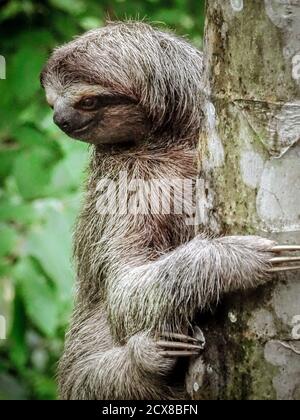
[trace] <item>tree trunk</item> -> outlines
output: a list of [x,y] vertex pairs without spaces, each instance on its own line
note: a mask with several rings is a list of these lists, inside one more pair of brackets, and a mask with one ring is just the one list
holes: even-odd
[[[281,243],[300,243],[300,31],[300,0],[208,0],[205,45],[207,102],[206,107],[207,129],[200,142],[201,168],[200,177],[205,180],[200,211],[204,228],[216,234],[257,234],[274,238]],[[203,358],[192,364],[187,384],[188,390],[194,399],[235,399],[252,400],[257,399],[300,400],[300,271],[293,274],[283,275],[273,283],[257,290],[226,297],[215,313],[199,316],[199,322],[207,341]]]

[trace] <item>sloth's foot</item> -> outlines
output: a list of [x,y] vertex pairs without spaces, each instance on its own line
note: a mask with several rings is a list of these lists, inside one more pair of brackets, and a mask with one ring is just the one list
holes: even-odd
[[166,339],[160,340],[156,343],[159,349],[159,354],[164,357],[170,358],[171,357],[186,357],[197,356],[203,349],[203,343],[200,342],[195,338],[181,334],[163,333],[161,337]]
[[273,266],[274,267],[269,270],[271,273],[282,272],[300,270],[300,256],[290,255],[285,255],[285,253],[289,253],[300,252],[300,246],[286,245],[279,245],[274,247],[269,251],[283,256],[273,257],[270,261]]

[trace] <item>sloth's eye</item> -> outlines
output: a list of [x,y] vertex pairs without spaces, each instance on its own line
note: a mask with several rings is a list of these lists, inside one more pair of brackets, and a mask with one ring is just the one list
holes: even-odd
[[99,104],[98,97],[88,97],[83,99],[78,103],[77,107],[84,110],[93,110],[97,109]]
[[101,108],[112,106],[116,106],[133,104],[137,103],[135,100],[130,98],[123,95],[113,94],[115,95],[111,95],[105,94],[107,95],[102,95],[86,97],[80,100],[75,106],[75,108],[80,110],[87,111],[95,111]]

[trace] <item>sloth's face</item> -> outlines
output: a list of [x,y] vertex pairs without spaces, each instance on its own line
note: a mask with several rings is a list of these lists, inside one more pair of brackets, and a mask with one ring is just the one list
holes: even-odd
[[79,140],[94,144],[104,144],[139,143],[144,139],[149,131],[149,123],[140,105],[133,99],[108,89],[100,87],[76,83],[66,88],[55,88],[52,86],[45,86],[47,101],[54,111],[53,119],[56,125],[70,137]]

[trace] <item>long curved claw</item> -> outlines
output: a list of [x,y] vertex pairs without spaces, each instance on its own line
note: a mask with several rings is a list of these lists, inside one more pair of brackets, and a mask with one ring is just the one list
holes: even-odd
[[175,358],[182,357],[190,357],[199,355],[199,352],[185,351],[160,351],[159,354],[164,357],[168,358],[175,357]]
[[[300,270],[300,266],[295,263],[300,262],[300,256],[290,255],[285,256],[280,256],[270,259],[270,263],[274,266],[268,271],[271,273],[276,273]],[[300,245],[280,245],[273,247],[270,251],[276,254],[284,255],[284,253],[292,253],[300,251]]]
[[300,262],[300,256],[298,257],[281,257],[273,258],[269,261],[273,264],[288,263]]
[[273,268],[269,270],[267,270],[271,273],[275,273],[291,271],[296,271],[300,270],[300,266],[291,266],[289,267],[281,267]]
[[159,349],[159,354],[164,357],[176,357],[174,358],[183,357],[188,357],[197,356],[203,349],[203,343],[200,343],[198,339],[183,334],[169,333],[163,333],[159,335],[166,339],[161,339],[157,341],[157,345]]
[[277,253],[286,252],[293,252],[300,251],[300,246],[288,245],[280,245],[273,247],[271,250],[271,252]]
[[158,341],[157,344],[158,346],[163,348],[166,349],[170,349],[189,350],[193,350],[195,351],[204,349],[202,347],[202,346],[179,342],[165,341]]
[[199,342],[196,338],[182,334],[175,333],[171,333],[163,332],[164,333],[160,334],[162,338],[163,337],[169,339],[178,340],[184,342],[190,342],[197,343]]

